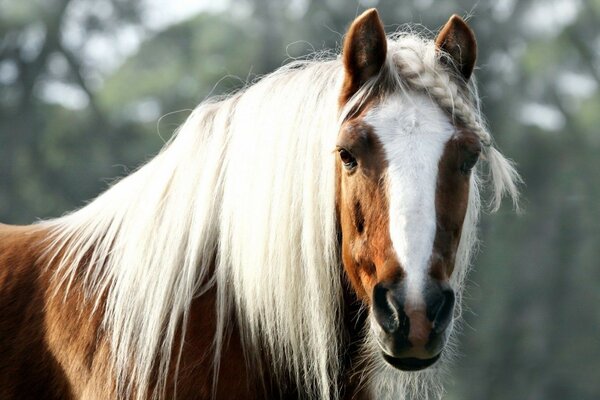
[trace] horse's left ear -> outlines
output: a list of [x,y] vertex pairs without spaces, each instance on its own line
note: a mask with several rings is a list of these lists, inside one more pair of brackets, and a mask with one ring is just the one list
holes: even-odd
[[474,68],[477,55],[477,47],[474,33],[464,20],[456,14],[453,14],[438,35],[435,41],[437,48],[443,51],[451,57],[455,67],[464,79],[468,81],[472,74]]
[[352,97],[360,88],[367,81],[378,74],[385,62],[387,51],[387,43],[384,28],[376,9],[371,9],[366,11],[354,20],[349,29],[345,38],[342,55],[345,74],[344,83],[340,100],[344,103]]

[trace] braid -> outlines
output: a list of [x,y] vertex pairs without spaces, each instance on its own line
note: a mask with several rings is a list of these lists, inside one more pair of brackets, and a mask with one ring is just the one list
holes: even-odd
[[508,194],[513,200],[514,206],[518,207],[518,183],[522,182],[520,177],[514,166],[513,162],[505,158],[493,145],[493,139],[486,127],[480,113],[476,88],[473,82],[467,84],[454,74],[441,60],[446,59],[451,62],[450,58],[438,50],[433,42],[412,34],[398,34],[388,42],[388,59],[387,78],[392,80],[399,88],[406,87],[418,91],[424,91],[446,112],[456,121],[460,122],[463,126],[477,134],[484,147],[484,156],[488,161],[493,190],[491,204],[492,210],[497,210],[504,194]]
[[458,82],[456,77],[439,61],[445,56],[440,53],[432,42],[427,42],[417,37],[409,36],[392,43],[395,48],[392,57],[394,67],[398,70],[402,84],[419,91],[425,91],[435,100],[438,105],[454,119],[460,121],[463,125],[477,134],[485,146],[490,146],[492,141],[491,136],[485,127],[479,115],[479,110],[472,99],[472,95],[462,82]]

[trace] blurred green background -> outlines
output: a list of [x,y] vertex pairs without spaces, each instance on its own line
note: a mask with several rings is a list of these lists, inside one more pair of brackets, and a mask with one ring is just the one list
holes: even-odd
[[195,105],[210,95],[230,91],[294,58],[316,51],[339,48],[347,24],[366,7],[378,7],[389,33],[412,21],[436,32],[453,12],[469,17],[478,39],[480,53],[477,74],[486,117],[501,149],[517,162],[526,184],[523,188],[523,215],[517,216],[508,204],[495,215],[484,215],[481,230],[482,246],[470,276],[461,351],[449,378],[447,398],[457,400],[596,400],[600,398],[600,53],[600,0],[500,0],[496,1],[428,0],[363,1],[321,0],[231,0],[227,1],[155,0],[0,0],[0,222],[20,224],[56,216],[84,204],[106,188],[107,183],[153,156]]

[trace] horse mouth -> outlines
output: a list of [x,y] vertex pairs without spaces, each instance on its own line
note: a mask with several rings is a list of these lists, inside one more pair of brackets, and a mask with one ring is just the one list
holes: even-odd
[[422,359],[410,357],[406,358],[396,358],[382,352],[382,356],[386,362],[395,368],[404,371],[417,371],[422,370],[429,367],[435,363],[440,357],[441,353],[434,357],[427,359]]

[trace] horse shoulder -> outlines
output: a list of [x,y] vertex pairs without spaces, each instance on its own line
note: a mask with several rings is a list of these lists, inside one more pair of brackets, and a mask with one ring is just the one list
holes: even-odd
[[106,362],[108,353],[106,344],[99,332],[100,318],[83,299],[82,289],[76,282],[66,297],[61,291],[57,291],[52,276],[54,265],[48,263],[45,240],[49,232],[43,225],[13,226],[0,224],[0,355],[0,399],[107,398],[112,387]]
[[39,244],[44,235],[43,229],[36,226],[11,226],[1,224],[0,229],[0,399],[69,398],[69,389],[60,366],[47,345],[45,335],[45,303],[44,298],[47,285],[37,261],[40,249]]

